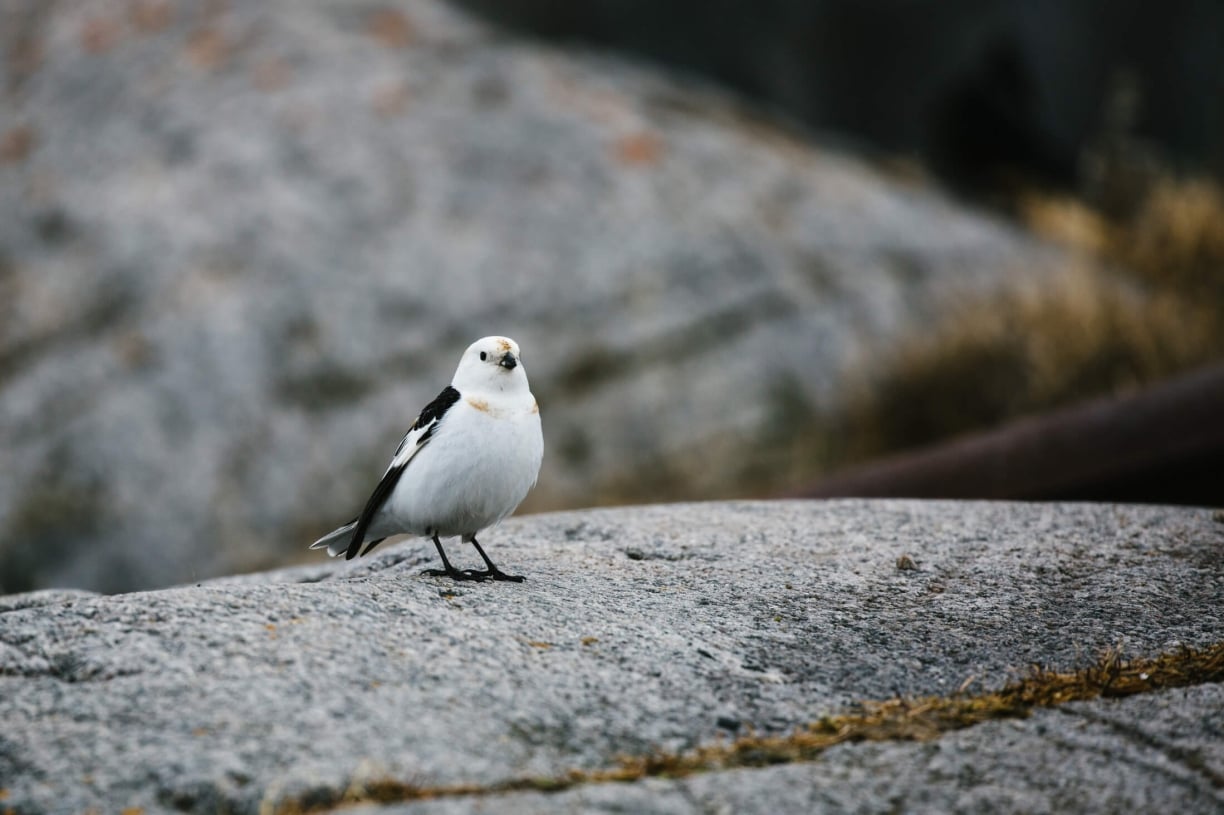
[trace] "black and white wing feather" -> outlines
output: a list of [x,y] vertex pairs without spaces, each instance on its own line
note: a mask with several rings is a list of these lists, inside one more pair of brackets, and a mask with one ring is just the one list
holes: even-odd
[[[397,448],[388,467],[367,502],[361,513],[357,518],[316,541],[310,548],[314,549],[326,546],[333,557],[344,551],[346,559],[352,559],[358,554],[369,526],[394,490],[410,461],[428,443],[445,414],[460,398],[459,392],[449,384],[437,397],[424,408]],[[370,542],[360,554],[365,555],[386,538],[379,538]],[[340,549],[343,538],[350,539],[347,547]]]

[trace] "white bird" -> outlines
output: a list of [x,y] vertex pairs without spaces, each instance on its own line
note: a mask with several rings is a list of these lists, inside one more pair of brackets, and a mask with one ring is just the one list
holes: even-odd
[[[414,534],[433,539],[445,568],[428,570],[422,574],[462,580],[499,580],[522,581],[524,577],[505,574],[494,565],[476,539],[476,534],[510,516],[536,482],[544,449],[538,405],[530,390],[517,343],[505,337],[491,336],[476,341],[464,352],[451,383],[424,409],[398,446],[387,469],[358,517],[314,542],[310,549],[326,547],[331,557],[344,553],[347,559],[368,552],[392,534]],[[473,545],[487,566],[487,571],[457,570],[449,561],[439,538],[457,536]]]

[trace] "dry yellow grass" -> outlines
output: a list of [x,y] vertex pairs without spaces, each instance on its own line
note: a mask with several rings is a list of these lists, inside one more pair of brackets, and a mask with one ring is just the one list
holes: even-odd
[[1175,292],[1131,290],[1085,267],[1072,267],[1049,283],[1015,289],[986,302],[965,302],[955,317],[889,352],[882,376],[862,386],[836,424],[848,440],[841,460],[859,460],[885,452],[912,447],[1100,395],[1124,392],[1219,358],[1224,347],[1224,326],[1213,304],[1188,299]]
[[1141,199],[1130,204],[1127,214],[1111,219],[1073,198],[1029,194],[1020,201],[1020,215],[1036,233],[1108,261],[1156,290],[1192,298],[1208,298],[1217,306],[1224,305],[1224,191],[1213,181],[1201,178],[1181,179],[1166,175],[1153,182]]
[[1131,390],[1224,358],[1224,191],[1208,180],[1158,179],[1125,215],[1111,218],[1072,198],[1032,194],[1020,200],[1020,216],[1035,232],[1079,252],[1082,261],[1046,276],[1047,282],[1014,289],[987,301],[965,301],[951,319],[885,353],[884,374],[858,385],[858,393],[838,416],[819,418],[822,425],[836,427],[845,442],[825,464],[827,468],[923,444],[1094,397]]

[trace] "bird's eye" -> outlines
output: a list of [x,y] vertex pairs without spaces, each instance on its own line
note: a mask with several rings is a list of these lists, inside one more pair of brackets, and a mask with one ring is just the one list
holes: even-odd
[[480,351],[480,360],[482,361],[486,361],[487,359],[487,353],[482,351],[481,353]]

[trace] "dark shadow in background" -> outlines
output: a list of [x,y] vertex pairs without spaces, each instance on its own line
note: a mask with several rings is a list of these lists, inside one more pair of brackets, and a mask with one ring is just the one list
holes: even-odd
[[1084,149],[1108,134],[1111,96],[1121,90],[1134,96],[1134,112],[1124,124],[1131,136],[1152,144],[1174,165],[1224,176],[1224,4],[1213,0],[921,0],[666,0],[453,0],[490,19],[543,38],[606,47],[710,78],[814,128],[851,134],[885,151],[915,156],[957,186],[982,191],[1019,172],[1026,180],[1073,186],[1080,182]]

